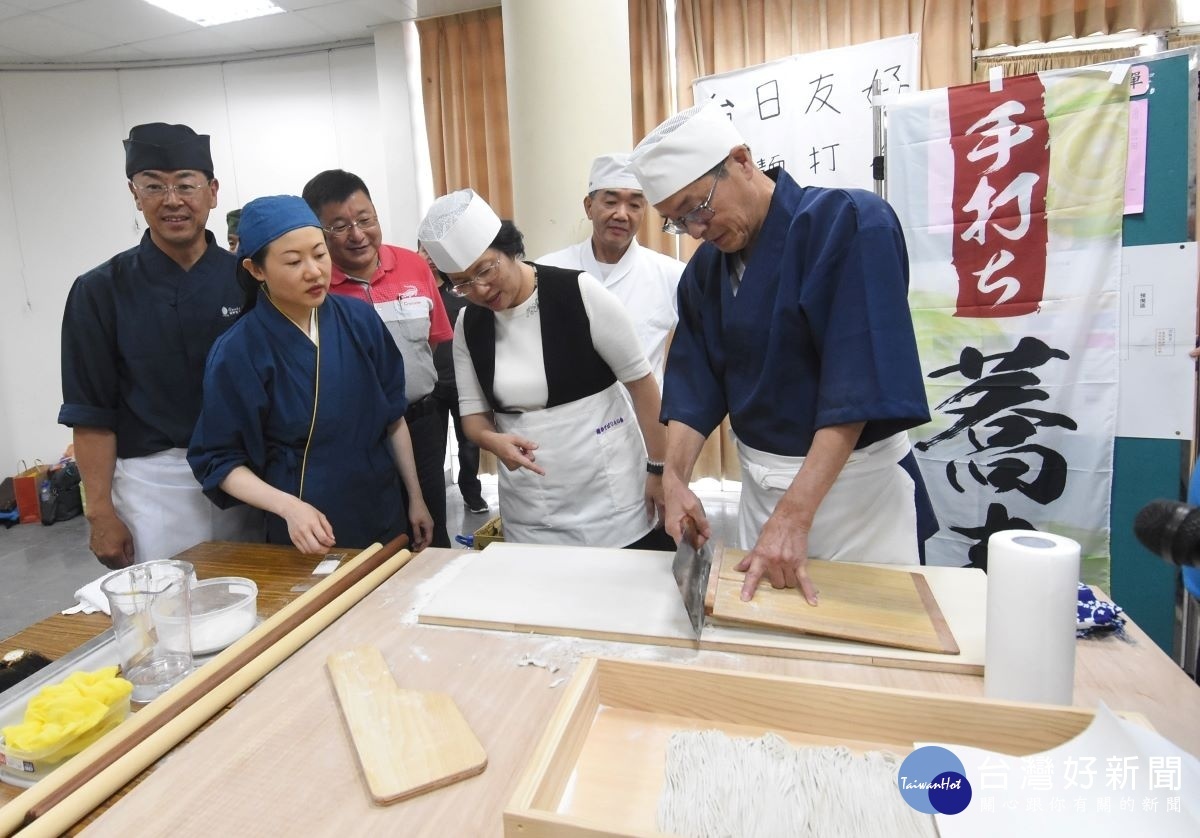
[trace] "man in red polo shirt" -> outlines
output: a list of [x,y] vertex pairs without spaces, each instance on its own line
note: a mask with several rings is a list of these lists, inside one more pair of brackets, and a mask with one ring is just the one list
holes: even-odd
[[450,547],[446,526],[446,490],[444,476],[446,437],[444,425],[439,422],[437,403],[432,395],[437,378],[432,349],[436,344],[453,339],[453,331],[427,262],[411,250],[383,244],[379,218],[365,183],[356,175],[339,169],[320,172],[305,185],[302,196],[318,217],[323,228],[332,263],[331,292],[365,299],[379,314],[403,355],[406,396],[409,404],[405,418],[409,426],[421,489],[435,526],[430,547]]

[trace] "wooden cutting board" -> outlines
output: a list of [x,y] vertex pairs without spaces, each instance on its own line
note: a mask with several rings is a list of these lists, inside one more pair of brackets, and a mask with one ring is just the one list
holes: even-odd
[[705,609],[714,624],[750,625],[942,654],[959,654],[959,647],[924,576],[899,567],[895,568],[809,559],[807,567],[819,593],[819,606],[810,606],[796,589],[775,589],[767,582],[760,584],[751,602],[741,602],[740,593],[745,574],[734,569],[746,551],[725,549],[719,567],[712,568]]
[[371,794],[376,803],[391,803],[410,798],[481,773],[487,765],[487,755],[451,697],[447,694],[403,689],[396,684],[380,651],[371,645],[329,655],[326,663]]

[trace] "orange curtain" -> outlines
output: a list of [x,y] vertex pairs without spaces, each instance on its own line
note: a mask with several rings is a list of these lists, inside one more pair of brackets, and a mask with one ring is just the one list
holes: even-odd
[[492,8],[417,21],[420,44],[423,98],[435,194],[439,196],[464,187],[472,187],[503,217],[512,217],[513,205],[504,50],[501,8]]
[[[435,196],[439,196],[470,186],[486,200],[501,217],[512,218],[513,203],[504,48],[501,9],[497,7],[417,21],[421,60],[423,98]],[[496,474],[497,466],[494,455],[483,450],[480,457],[480,473]]]
[[980,57],[975,59],[974,81],[987,81],[990,68],[994,66],[1002,67],[1005,78],[1039,71],[1082,67],[1139,55],[1138,47],[1124,47],[1092,50],[1077,50],[1043,53],[1026,53],[1019,55]]
[[[672,113],[672,96],[668,57],[666,5],[664,0],[628,0],[632,117],[632,134],[635,144]],[[678,254],[677,237],[661,231],[661,219],[652,210],[647,215],[637,238],[642,245],[672,256]]]
[[1130,31],[1141,34],[1174,26],[1176,18],[1176,3],[1171,0],[976,0],[976,47],[981,50],[999,46],[1019,46],[1033,42],[1050,42],[1063,37],[1084,37],[1100,34],[1104,35]]
[[684,109],[693,103],[691,85],[695,78],[749,66],[791,55],[856,44],[916,32],[921,36],[921,86],[926,89],[969,83],[971,68],[970,20],[972,0],[923,0],[820,2],[795,3],[790,0],[677,0],[676,25],[679,106]]
[[1166,38],[1167,44],[1167,49],[1174,49],[1200,45],[1200,34],[1175,32],[1173,33],[1168,33]]

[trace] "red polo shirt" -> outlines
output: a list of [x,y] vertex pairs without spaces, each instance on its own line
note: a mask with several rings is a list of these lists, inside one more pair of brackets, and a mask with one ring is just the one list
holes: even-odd
[[431,302],[429,342],[434,345],[453,339],[453,329],[449,321],[435,281],[427,263],[415,252],[399,247],[384,244],[379,247],[379,265],[367,286],[349,279],[345,272],[333,264],[331,276],[331,292],[363,299],[373,304],[424,297]]

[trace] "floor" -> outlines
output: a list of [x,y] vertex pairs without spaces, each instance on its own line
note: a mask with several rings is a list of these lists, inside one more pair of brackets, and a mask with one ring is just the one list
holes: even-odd
[[[6,637],[75,603],[75,591],[107,572],[87,548],[88,532],[85,520],[80,517],[47,527],[39,524],[18,525],[6,530],[0,529],[0,638]],[[716,534],[732,544],[736,532],[737,490],[722,489],[718,481],[702,481],[694,487],[704,503]],[[484,497],[492,507],[489,513],[472,514],[465,509],[456,486],[450,485],[447,490],[448,525],[451,539],[457,534],[471,534],[498,511],[495,475],[483,475],[481,479]]]

